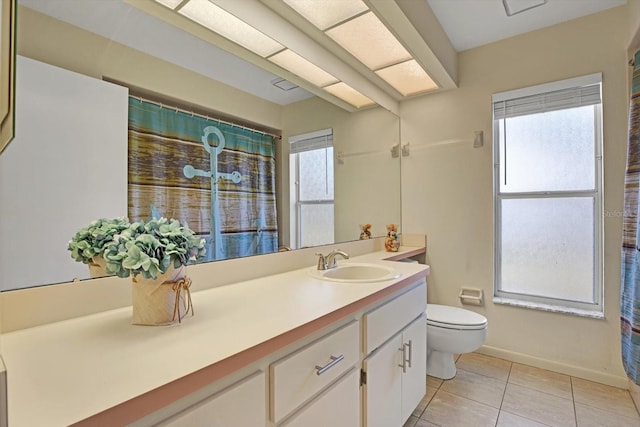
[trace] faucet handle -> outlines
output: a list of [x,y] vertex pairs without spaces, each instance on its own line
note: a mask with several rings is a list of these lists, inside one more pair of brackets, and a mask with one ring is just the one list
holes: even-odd
[[321,253],[316,253],[315,255],[319,257],[317,266],[317,270],[326,270],[327,268],[327,266],[324,255]]

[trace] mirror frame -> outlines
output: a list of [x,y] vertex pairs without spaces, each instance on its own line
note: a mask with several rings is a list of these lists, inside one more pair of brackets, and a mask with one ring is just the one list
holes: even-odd
[[0,87],[4,95],[0,99],[0,153],[4,150],[14,137],[15,117],[15,65],[16,43],[16,20],[17,0],[2,0],[1,4],[0,27],[1,31],[0,38]]

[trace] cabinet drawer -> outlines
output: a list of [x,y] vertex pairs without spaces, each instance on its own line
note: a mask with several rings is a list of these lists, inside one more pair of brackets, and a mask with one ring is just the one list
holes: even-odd
[[353,366],[359,359],[359,322],[355,321],[274,363],[270,366],[271,376],[271,415],[274,422],[278,422]]
[[351,427],[360,426],[360,387],[359,383],[360,379],[359,370],[352,368],[350,372],[331,386],[318,397],[285,422],[281,427]]
[[168,420],[159,424],[163,427],[198,427],[202,426],[215,427],[264,427],[266,418],[266,404],[265,374],[261,371],[235,384],[207,399],[185,410]]
[[426,281],[422,280],[419,285],[381,306],[363,316],[364,326],[364,338],[363,343],[365,354],[368,354],[395,334],[426,310],[427,300],[426,285]]

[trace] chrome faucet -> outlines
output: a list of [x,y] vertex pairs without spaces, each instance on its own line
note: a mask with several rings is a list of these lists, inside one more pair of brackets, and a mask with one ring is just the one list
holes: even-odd
[[320,253],[315,254],[319,256],[317,270],[325,270],[334,268],[338,267],[335,258],[338,255],[345,259],[349,259],[349,255],[345,252],[338,249],[331,252],[325,256]]

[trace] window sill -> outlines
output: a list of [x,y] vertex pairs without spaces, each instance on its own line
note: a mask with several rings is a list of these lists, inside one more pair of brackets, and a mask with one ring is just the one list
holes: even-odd
[[604,312],[593,310],[587,310],[563,306],[552,305],[532,302],[499,297],[493,297],[493,303],[544,311],[573,315],[583,317],[598,319],[604,319]]

